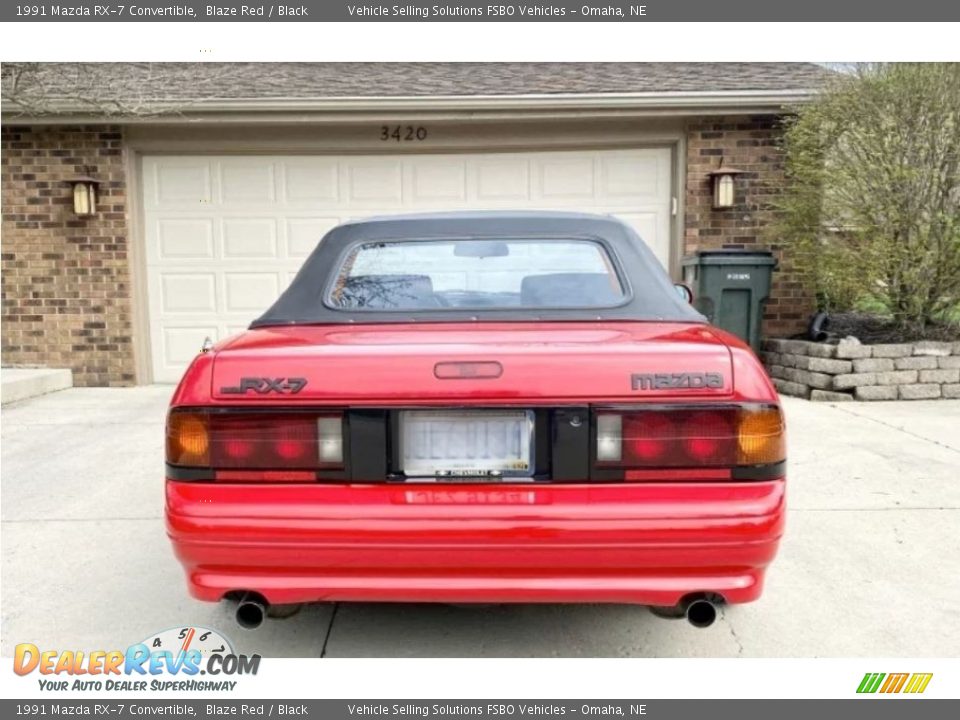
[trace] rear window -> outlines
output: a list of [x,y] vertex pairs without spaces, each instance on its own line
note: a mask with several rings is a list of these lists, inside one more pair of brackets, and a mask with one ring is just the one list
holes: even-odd
[[530,240],[452,239],[441,240],[380,242],[360,244],[348,252],[336,274],[327,301],[331,307],[346,310],[402,311],[456,309],[498,309],[599,308],[620,305],[625,299],[625,293],[611,258],[602,244],[589,240],[563,239],[542,239]]

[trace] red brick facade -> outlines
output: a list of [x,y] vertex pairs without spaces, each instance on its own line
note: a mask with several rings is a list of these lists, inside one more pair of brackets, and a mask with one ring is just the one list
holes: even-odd
[[[2,364],[16,366],[42,365],[73,368],[75,385],[102,386],[128,385],[134,383],[134,367],[128,251],[127,205],[122,128],[115,126],[18,126],[2,127],[2,305],[3,311]],[[78,175],[90,175],[100,180],[97,215],[81,219],[73,213],[71,185],[65,180]]]
[[[73,368],[76,385],[129,385],[135,381],[125,167],[123,129],[119,126],[44,126],[22,127],[14,125],[2,128],[3,243],[2,254],[2,295],[3,311],[2,360],[4,365],[42,365]],[[803,330],[813,300],[791,268],[790,259],[768,230],[773,214],[770,203],[785,182],[781,153],[777,146],[778,120],[774,115],[748,118],[703,118],[687,125],[686,210],[683,254],[726,245],[773,248],[780,262],[764,319],[764,335],[780,338]],[[725,164],[748,171],[738,178],[737,206],[730,210],[713,210],[709,171],[717,167],[722,157]],[[74,216],[69,178],[90,174],[100,180],[97,214],[89,219]]]
[[[773,274],[771,296],[766,307],[762,331],[765,336],[784,337],[803,331],[814,304],[813,296],[795,272],[790,258],[769,227],[774,215],[771,202],[785,184],[782,153],[778,145],[780,120],[776,115],[735,118],[705,118],[689,124],[687,130],[687,162],[684,254],[691,254],[700,249],[717,249],[723,247],[772,249],[779,262],[779,270]],[[747,171],[737,178],[736,206],[728,210],[712,210],[712,185],[708,173],[719,166],[722,159],[725,166]]]

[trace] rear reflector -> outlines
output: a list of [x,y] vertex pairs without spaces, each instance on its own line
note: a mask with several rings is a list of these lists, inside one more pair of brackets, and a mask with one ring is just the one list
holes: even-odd
[[657,469],[625,469],[623,476],[626,481],[648,481],[653,482],[676,481],[698,481],[727,480],[731,479],[732,471],[728,468],[661,468]]
[[343,419],[340,413],[283,412],[202,412],[173,410],[169,415],[167,437],[167,462],[174,466],[245,470],[310,471],[343,468]]
[[665,407],[631,410],[598,410],[596,416],[596,463],[599,468],[726,468],[775,464],[785,460],[785,441],[783,419],[778,407],[760,405],[735,407],[671,408]]
[[316,476],[313,471],[284,470],[257,470],[253,471],[243,470],[217,470],[215,476],[216,481],[233,482],[299,482],[316,481]]

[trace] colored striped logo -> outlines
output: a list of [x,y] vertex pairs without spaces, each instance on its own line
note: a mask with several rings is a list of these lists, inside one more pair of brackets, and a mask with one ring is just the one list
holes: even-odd
[[905,693],[916,694],[923,693],[932,678],[933,673],[871,673],[867,672],[864,676],[856,692],[861,694],[884,693]]

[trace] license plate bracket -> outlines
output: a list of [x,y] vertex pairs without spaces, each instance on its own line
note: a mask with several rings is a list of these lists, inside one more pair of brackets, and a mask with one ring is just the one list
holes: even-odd
[[531,478],[535,471],[535,416],[532,410],[457,409],[453,410],[404,410],[399,413],[399,453],[400,469],[405,477],[417,480],[497,482],[510,478],[514,479]]

